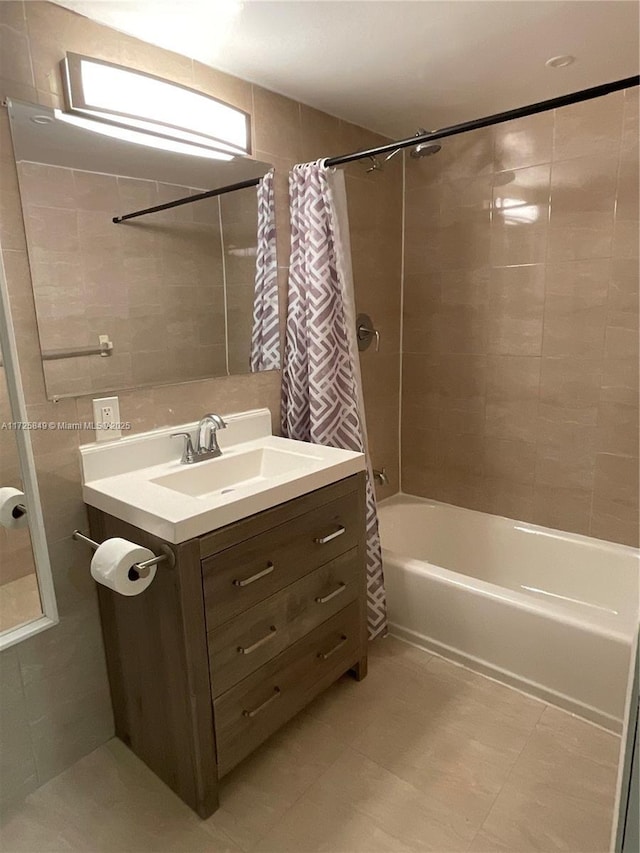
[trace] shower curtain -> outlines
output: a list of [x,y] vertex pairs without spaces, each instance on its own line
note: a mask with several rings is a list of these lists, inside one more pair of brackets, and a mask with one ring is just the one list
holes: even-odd
[[259,183],[257,188],[258,220],[256,266],[250,364],[252,372],[281,369],[278,304],[275,210],[274,199],[274,172],[270,169]]
[[[319,162],[294,167],[289,179],[291,214],[291,252],[289,273],[287,319],[282,384],[282,430],[286,437],[367,453],[366,430],[355,328],[355,313],[344,174],[327,169]],[[366,501],[368,628],[370,640],[386,629],[386,605],[379,534],[371,468],[367,457]]]

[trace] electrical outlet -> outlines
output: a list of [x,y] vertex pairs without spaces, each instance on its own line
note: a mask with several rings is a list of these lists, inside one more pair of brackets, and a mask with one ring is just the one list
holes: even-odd
[[97,441],[106,441],[121,438],[121,429],[114,426],[120,423],[119,401],[118,397],[107,397],[93,400],[94,423]]

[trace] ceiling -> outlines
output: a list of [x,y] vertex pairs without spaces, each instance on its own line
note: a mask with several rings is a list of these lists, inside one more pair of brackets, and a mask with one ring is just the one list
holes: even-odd
[[[421,126],[431,130],[637,74],[639,69],[639,6],[637,0],[421,0],[388,2],[312,0],[249,0],[108,0],[57,0],[62,5],[139,38],[186,55],[327,112],[392,137],[405,137]],[[565,68],[547,69],[544,61],[559,54],[572,54],[577,62]]]

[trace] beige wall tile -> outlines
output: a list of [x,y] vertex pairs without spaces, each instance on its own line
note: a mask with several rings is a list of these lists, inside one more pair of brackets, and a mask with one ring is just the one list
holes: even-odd
[[[486,267],[477,269],[465,270],[444,270],[439,274],[440,286],[440,300],[443,305],[468,305],[481,306],[486,304],[491,271]],[[428,277],[431,282],[437,280],[438,274]],[[404,299],[408,300],[406,277]]]
[[[20,695],[4,700],[0,713],[0,772],[5,781],[2,786],[1,801],[4,807],[25,795],[38,786],[37,770],[31,747],[30,727],[26,718],[24,698]],[[11,677],[9,668],[3,665],[1,676],[3,684]],[[8,654],[3,652],[2,659]]]
[[120,64],[136,70],[147,71],[152,68],[155,75],[171,80],[186,86],[193,86],[194,81],[193,68],[193,63],[190,58],[145,42],[126,34],[122,34],[118,40],[119,60]]
[[534,488],[532,483],[522,483],[506,478],[497,478],[485,475],[484,480],[484,486],[486,493],[484,506],[478,508],[485,512],[518,520],[531,519],[533,508]]
[[281,157],[289,157],[295,162],[299,162],[301,154],[300,119],[300,106],[297,102],[257,86],[253,86],[253,104],[255,127],[256,148],[261,151]]
[[534,356],[540,354],[542,345],[544,300],[545,292],[545,272],[543,264],[542,265],[514,266],[493,269],[488,288],[487,315],[487,352],[498,355],[523,355]]
[[623,119],[622,142],[623,148],[634,147],[638,145],[639,115],[639,108],[640,100],[637,86],[624,91],[624,114]]
[[528,485],[533,484],[536,466],[536,447],[534,443],[522,440],[507,440],[490,436],[485,436],[483,450],[483,470],[487,477],[499,479]]
[[617,218],[615,222],[613,238],[613,257],[638,259],[639,255],[640,235],[640,221],[624,220]]
[[601,155],[585,156],[570,160],[555,162],[552,167],[551,178],[551,208],[548,256],[549,261],[573,260],[610,256],[612,245],[618,162],[618,157],[610,153]]
[[488,392],[489,372],[487,361],[481,356],[458,354],[442,355],[439,361],[439,370],[436,376],[438,383],[440,398],[440,406],[446,410],[482,411],[484,407],[485,397]]
[[301,103],[300,108],[300,156],[303,162],[311,161],[323,157],[328,157],[343,153],[342,148],[343,131],[342,124],[339,119],[305,105]]
[[639,151],[637,141],[635,146],[623,149],[620,162],[618,177],[617,192],[616,217],[620,219],[636,221],[640,219],[639,206]]
[[600,531],[606,527],[606,518],[612,518],[614,525],[618,524],[629,530],[635,525],[635,542],[625,538],[628,543],[637,545],[638,529],[638,502],[639,486],[638,477],[639,465],[637,456],[624,456],[598,452],[596,456],[593,507],[593,525]]
[[487,360],[487,374],[485,430],[486,434],[506,439],[518,439],[528,441],[535,441],[537,430],[538,403],[540,380],[540,359],[532,357],[504,356],[489,356]]
[[105,212],[112,216],[117,215],[121,205],[120,188],[125,179],[110,175],[102,175],[74,170],[72,174],[75,187],[75,197],[78,209],[85,211],[96,211]]
[[608,325],[636,329],[638,324],[639,296],[638,263],[630,259],[613,258],[612,271],[608,294]]
[[638,398],[639,394],[638,379],[639,367],[638,362],[634,357],[625,359],[605,359],[603,363],[603,370],[600,401],[624,403],[631,406],[638,406]]
[[22,162],[19,166],[21,191],[31,204],[47,207],[76,209],[76,199],[76,189],[71,170],[43,164],[28,162]]
[[639,543],[638,525],[634,514],[628,518],[621,518],[618,514],[614,515],[602,511],[595,507],[592,512],[589,535],[604,540],[624,544],[638,549]]
[[26,18],[25,14],[24,3],[17,0],[7,0],[0,4],[0,23],[9,27],[21,33],[26,33]]
[[551,161],[554,127],[554,116],[552,112],[545,112],[539,114],[500,124],[494,128],[495,141],[494,156],[494,171],[499,172],[505,170],[518,169]]
[[435,255],[431,246],[425,246],[425,252],[438,261],[442,269],[477,269],[488,265],[490,258],[490,245],[486,238],[487,230],[490,223],[490,207],[488,201],[486,208],[461,207],[449,208],[442,212],[439,231],[435,239],[436,244]]
[[597,426],[597,448],[599,452],[623,455],[633,455],[637,453],[639,448],[638,436],[639,432],[639,423],[637,399],[633,405],[617,402],[601,400],[598,407]]
[[606,359],[634,358],[637,359],[639,350],[638,341],[638,328],[629,328],[618,326],[607,326],[605,334],[605,346],[604,353]]
[[591,359],[564,357],[554,358],[546,357],[542,359],[540,382],[540,415],[550,420],[570,420],[582,424],[594,424],[596,420],[602,374],[601,359]]
[[434,157],[429,157],[417,162],[426,164],[423,169],[427,170],[431,168],[431,162],[438,160],[437,165],[446,172],[450,178],[475,178],[480,175],[490,175],[493,169],[494,128],[485,128],[447,138],[442,141],[442,150]]
[[28,38],[25,32],[11,28],[0,22],[0,78],[27,86],[34,86],[34,79],[31,64]]
[[551,168],[548,164],[495,174],[494,178],[492,219],[490,236],[491,244],[491,262],[493,266],[540,263],[546,259],[550,203],[550,182]]
[[599,98],[589,100],[562,108],[555,111],[555,129],[553,149],[554,160],[561,160],[588,155],[608,155],[619,146],[623,123],[624,91],[618,91]]
[[[193,65],[193,87],[212,95],[229,104],[251,114],[253,110],[252,103],[252,85],[246,81],[210,67],[194,60]],[[256,119],[252,117],[252,124]]]
[[563,485],[559,486],[547,485],[536,483],[534,493],[534,500],[531,521],[542,526],[589,535],[590,527],[592,492],[590,488],[568,488]]
[[592,489],[594,472],[596,439],[596,431],[593,426],[580,424],[569,421],[556,422],[541,419],[536,454],[536,486],[551,486],[557,488],[578,488],[588,490]]
[[547,265],[543,347],[543,356],[557,356],[593,357],[602,354],[607,320],[607,298],[610,276],[610,261],[602,259]]
[[[10,175],[11,168],[3,164],[2,169],[2,192],[0,196],[0,240],[4,251],[14,250],[25,252],[26,248],[25,232],[17,184],[14,184],[15,175]],[[6,180],[7,176],[11,180]]]
[[67,11],[50,3],[36,2],[25,4],[35,81],[40,97],[48,95],[53,97],[53,106],[63,106],[62,89],[59,65],[67,51],[80,53],[97,58],[120,63],[120,39],[125,37],[108,28],[77,15],[72,20]]

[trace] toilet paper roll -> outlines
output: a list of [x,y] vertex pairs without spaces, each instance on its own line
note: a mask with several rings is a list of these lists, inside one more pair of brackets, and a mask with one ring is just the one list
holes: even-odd
[[10,487],[4,487],[0,489],[0,525],[8,529],[14,529],[23,528],[28,525],[28,518],[26,512],[20,510],[20,506],[26,506],[26,501],[24,493],[17,489]]
[[140,576],[134,567],[135,563],[150,559],[155,556],[152,551],[121,538],[111,538],[101,543],[95,552],[91,561],[91,575],[98,582],[120,594],[127,596],[135,596],[145,591],[154,579],[157,567],[152,565],[145,577]]

